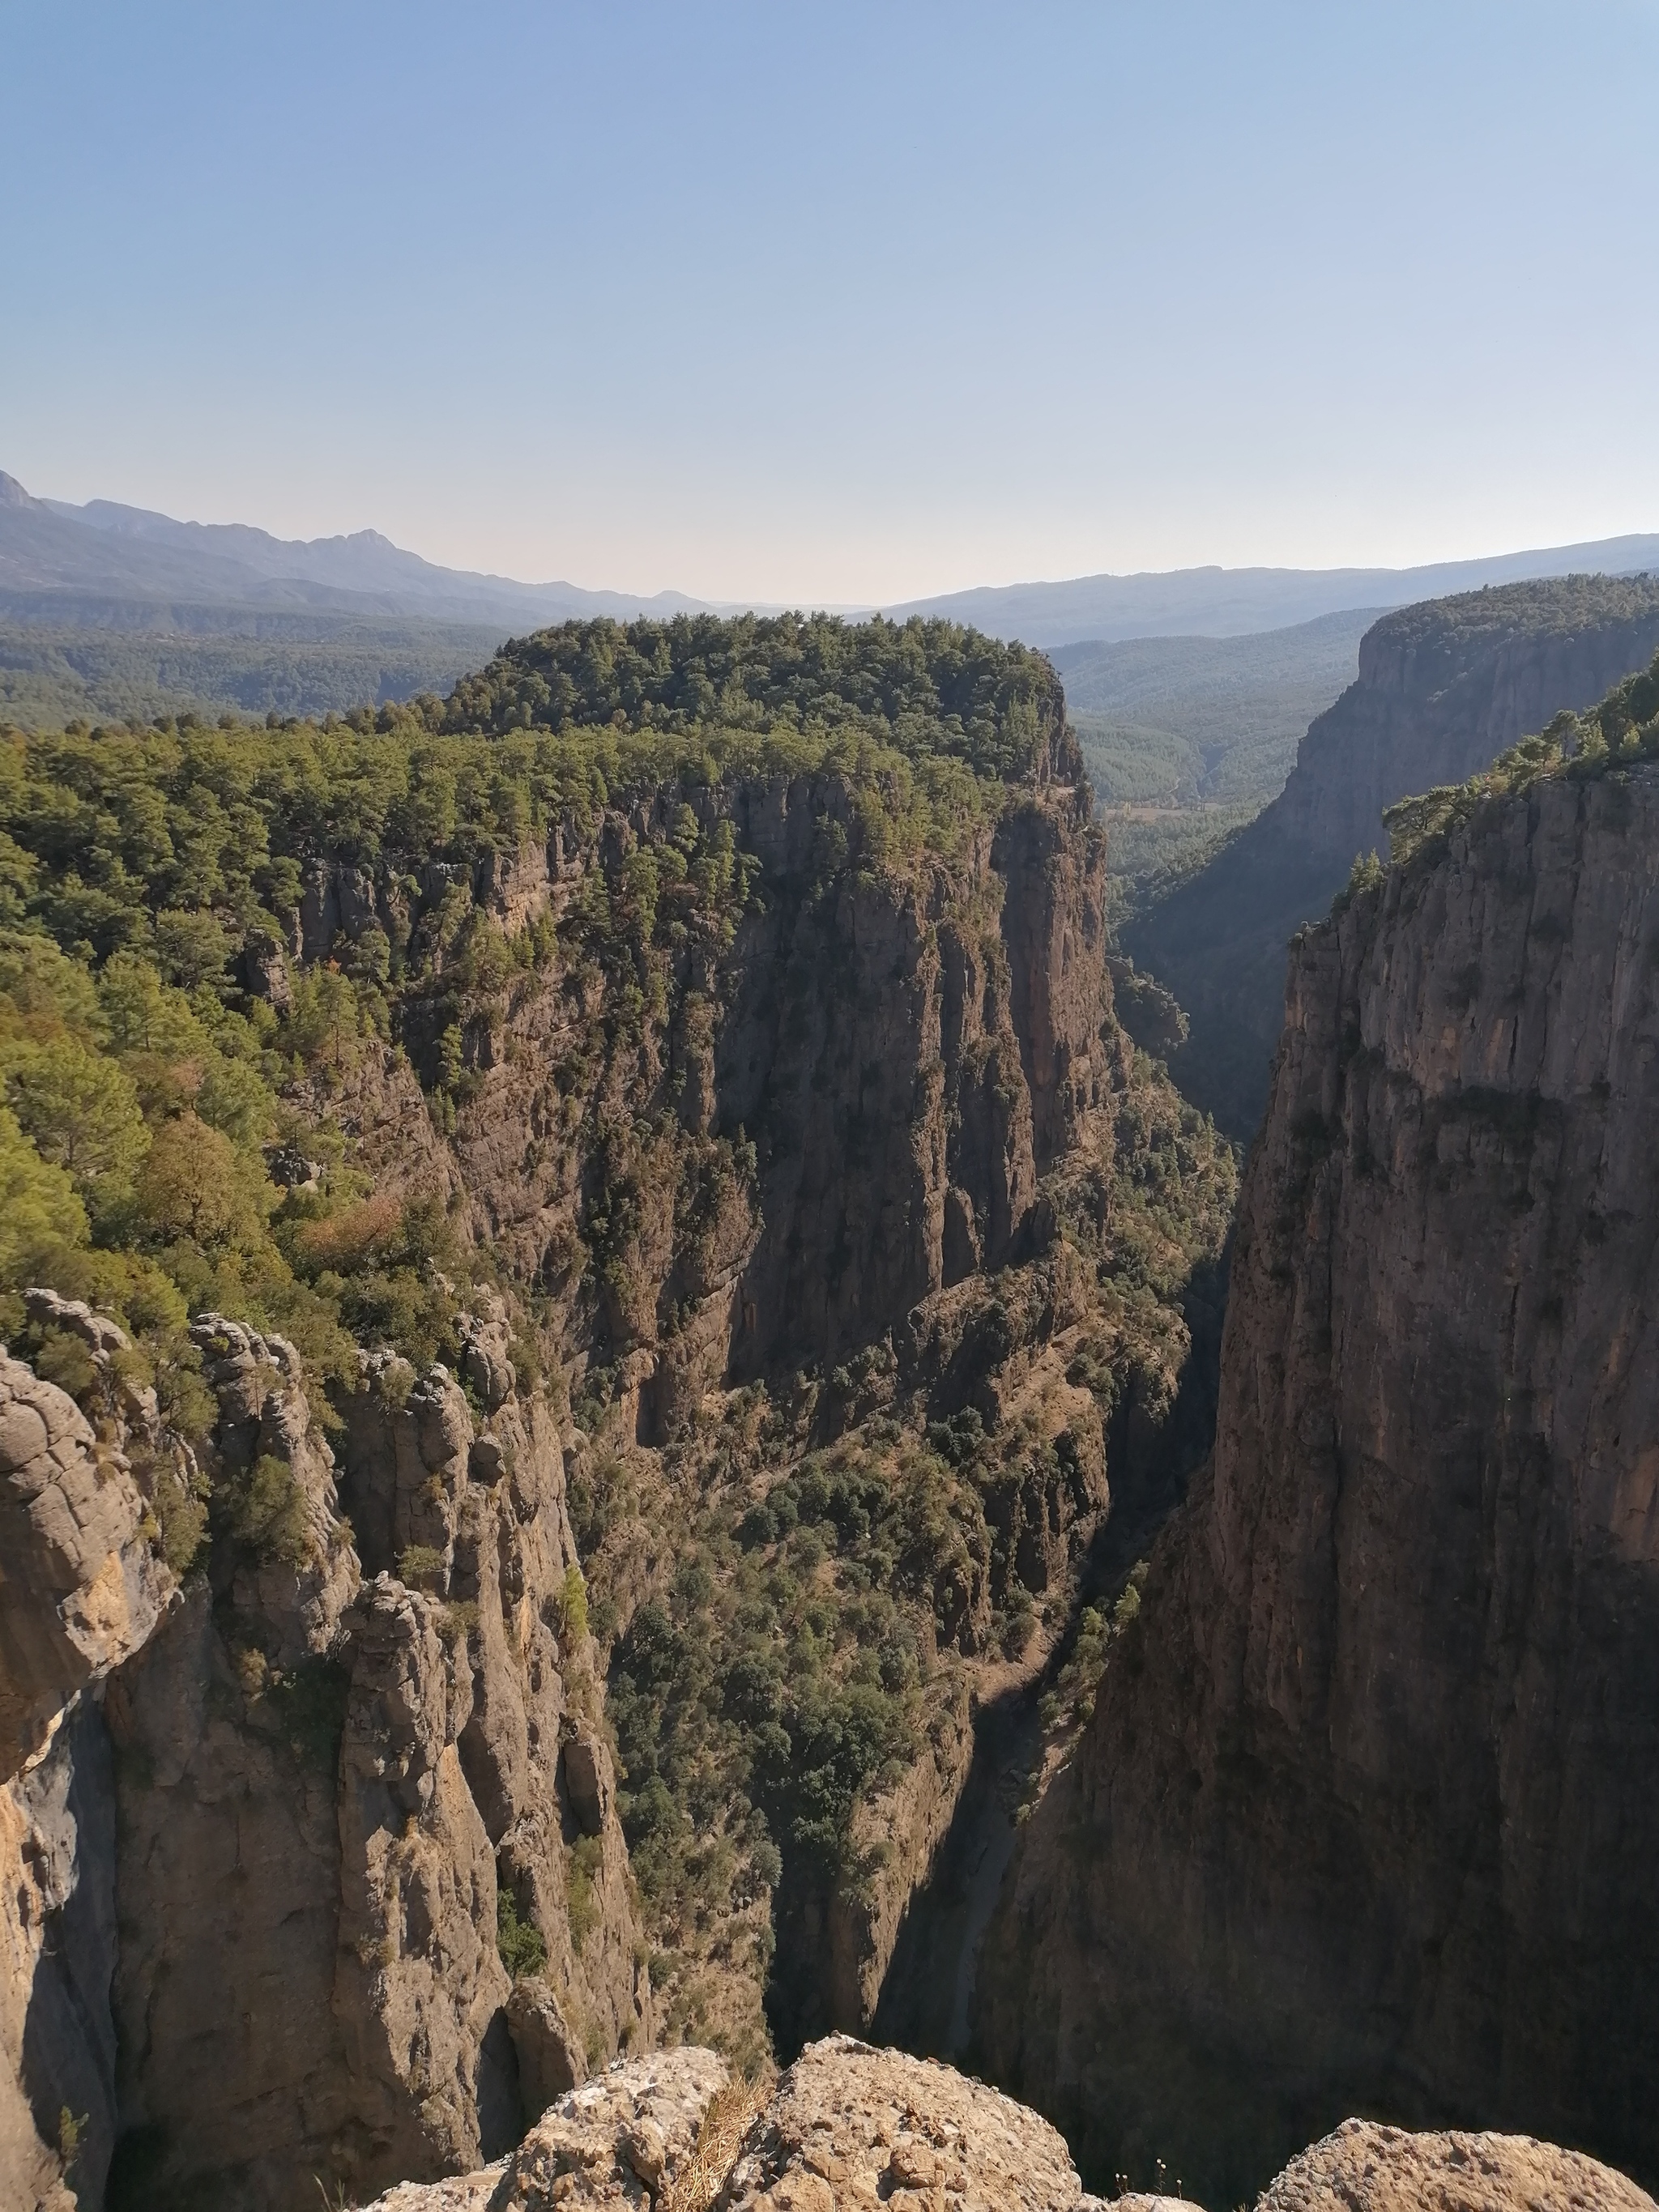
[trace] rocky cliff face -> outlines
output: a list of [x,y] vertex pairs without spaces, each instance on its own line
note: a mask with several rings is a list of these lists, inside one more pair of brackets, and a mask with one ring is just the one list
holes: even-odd
[[1588,707],[1659,647],[1659,583],[1646,578],[1581,577],[1496,588],[1401,610],[1382,617],[1361,640],[1358,678],[1309,729],[1284,793],[1196,875],[1125,932],[1127,949],[1173,991],[1190,1017],[1191,1036],[1170,1062],[1184,1088],[1237,1136],[1249,1138],[1260,1119],[1283,1010],[1284,945],[1294,930],[1323,913],[1359,854],[1388,848],[1382,811],[1403,796],[1470,777],[1527,732],[1542,728],[1560,709]]
[[160,1442],[155,1396],[126,1385],[115,1368],[125,1335],[87,1310],[44,1293],[38,1304],[94,1364],[89,1399],[99,1425],[64,1392],[14,1358],[0,1354],[0,1713],[5,1714],[4,1782],[0,1787],[0,2183],[9,2201],[68,2212],[76,2190],[99,2201],[118,2124],[111,1986],[114,1962],[116,1831],[112,1757],[95,1693],[156,1632],[176,1592],[151,1548],[150,1500],[123,1444]]
[[[19,2203],[100,2203],[112,2153],[112,2202],[142,2207],[210,2189],[218,2201],[272,2209],[302,2204],[318,2172],[355,2191],[400,2174],[464,2168],[518,2139],[526,2098],[568,2087],[622,2043],[649,2036],[650,2014],[587,1642],[567,1617],[568,1530],[560,1437],[545,1405],[518,1398],[504,1328],[487,1312],[473,1321],[465,1353],[480,1414],[443,1368],[423,1376],[365,1356],[341,1467],[319,1430],[292,1346],[209,1314],[193,1329],[219,1408],[204,1468],[217,1534],[208,1569],[178,1592],[150,1548],[156,1526],[127,1455],[144,1446],[150,1487],[185,1448],[158,1430],[153,1401],[120,1406],[101,1372],[104,1438],[66,1394],[8,1360],[6,1443],[20,1526],[9,1552],[5,1693],[23,1745],[45,1736],[0,1800],[8,1956],[3,2173]],[[501,1894],[537,1952],[516,1984],[498,1951]],[[59,1300],[52,1311],[108,1361],[120,1332]],[[365,1521],[366,1580],[340,1508],[340,1482]]]
[[[1064,1623],[1110,1496],[1148,1480],[1189,1346],[1182,1285],[1218,1250],[1233,1187],[1231,1159],[1116,1024],[1105,951],[1103,844],[1060,726],[1030,780],[945,836],[895,845],[856,779],[842,771],[661,785],[554,823],[545,840],[418,871],[319,854],[307,863],[284,943],[262,937],[243,962],[252,994],[292,1005],[321,961],[384,939],[425,980],[398,1004],[397,1035],[328,1054],[289,1100],[374,1196],[331,1213],[301,1145],[272,1170],[311,1204],[295,1234],[376,1237],[405,1199],[441,1201],[473,1279],[420,1284],[452,1341],[441,1364],[370,1340],[325,1388],[282,1336],[209,1312],[191,1330],[213,1410],[192,1449],[149,1415],[140,1479],[58,1469],[100,1500],[93,1533],[40,1570],[7,1649],[19,1747],[38,1747],[80,1683],[107,1680],[20,1808],[18,1850],[81,1898],[98,2002],[78,2074],[55,2057],[44,2075],[90,2126],[70,2142],[45,2092],[27,2091],[29,2176],[70,2176],[84,2200],[137,2208],[189,2200],[284,2212],[315,2185],[352,2193],[477,2166],[621,2046],[704,2028],[753,2070],[767,2053],[763,1991],[780,2045],[871,2020],[908,1910],[947,1836],[972,1759],[976,1701],[1034,1676]],[[175,1593],[147,1489],[161,1466],[205,1527],[204,1550]],[[118,1455],[134,1420],[111,1367],[88,1452]],[[650,1698],[688,1708],[680,1753],[641,1717]],[[626,1765],[615,1768],[600,1667],[607,1658]],[[84,1594],[119,1583],[125,1613]],[[635,1892],[621,1816],[640,1846]]]
[[[502,925],[554,926],[560,951],[466,1020],[465,1095],[437,1146],[416,1076],[431,1082],[438,1018],[406,1013],[407,1064],[370,1052],[334,1100],[379,1188],[416,1172],[447,1183],[459,1218],[536,1296],[540,1331],[581,1418],[570,1462],[587,1567],[622,1714],[626,1814],[641,1845],[674,1826],[652,1789],[693,1796],[702,1840],[645,1856],[670,2031],[715,2033],[752,2059],[765,2047],[759,1989],[783,2051],[829,2027],[867,2027],[910,1902],[948,1833],[973,1755],[975,1701],[1016,1655],[1057,1637],[1110,1494],[1148,1478],[1189,1345],[1179,1286],[1224,1234],[1231,1163],[1118,1026],[1106,953],[1103,845],[1073,755],[1059,739],[1040,775],[953,842],[883,855],[863,849],[860,791],[844,773],[661,786],[555,834],[471,884]],[[452,1537],[424,1504],[430,1468],[408,1443],[374,1506],[355,1487],[356,1415],[342,1491],[367,1567]],[[332,929],[418,928],[372,871],[315,876],[295,951]],[[690,854],[724,852],[733,889],[714,922],[693,902],[667,947],[659,922]],[[738,1620],[735,1563],[747,1553],[772,1574],[769,1623]],[[866,1504],[814,1507],[804,1571],[789,1518],[801,1480],[809,1497],[856,1481]],[[662,1711],[688,1706],[706,1748],[665,1772]],[[786,1644],[797,1636],[823,1694],[866,1701],[799,1708]],[[808,1820],[799,1765],[823,1759],[829,1808]],[[823,1820],[852,1823],[826,1861]],[[659,902],[654,931],[638,902],[648,884]]]
[[1659,1078],[1659,771],[1639,764],[1595,781],[1559,775],[1478,810],[1443,852],[1395,868],[1297,944],[1270,1109],[1241,1198],[1212,1474],[1158,1547],[1139,1620],[1110,1662],[1091,1729],[1028,1828],[981,1984],[983,2061],[1066,2124],[1086,2166],[1109,2172],[1154,2149],[1231,2202],[1302,2138],[1358,2104],[1400,2118],[1538,2128],[1591,2146],[1641,2174],[1658,2172],[1659,2002],[1650,1868],[1658,1838],[1659,1310],[1653,1270],[1659,1194],[1650,1132]]

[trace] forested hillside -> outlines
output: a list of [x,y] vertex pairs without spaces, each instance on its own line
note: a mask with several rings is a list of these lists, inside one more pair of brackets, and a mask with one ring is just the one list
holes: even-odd
[[199,718],[316,717],[448,690],[460,675],[477,665],[501,642],[501,630],[421,620],[245,613],[193,606],[127,609],[125,620],[76,621],[64,610],[47,621],[6,620],[0,599],[0,720],[26,730],[59,730],[70,723],[147,723],[193,714]]
[[[155,1389],[168,1446],[134,1459],[162,1565],[214,1601],[238,1728],[256,1741],[282,1647],[228,1595],[236,1575],[310,1559],[327,1486],[276,1447],[238,1460],[207,1312],[289,1342],[337,1479],[362,1571],[392,1577],[342,1616],[347,1672],[366,1680],[385,1606],[424,1607],[484,1721],[459,1739],[470,1796],[497,1852],[489,1937],[538,2020],[562,2007],[562,2065],[611,2050],[630,2019],[715,2040],[749,2069],[824,2026],[872,2020],[902,1920],[968,1787],[977,1699],[1058,1671],[1043,1720],[1058,1741],[1079,1723],[1114,1630],[1109,1609],[1133,1559],[1096,1551],[1109,1503],[1128,1542],[1150,1534],[1203,1445],[1234,1158],[1117,1022],[1107,959],[1104,855],[1058,682],[1042,659],[945,624],[696,619],[572,626],[510,645],[449,696],[323,722],[13,733],[0,749],[0,1127],[6,1196],[0,1248],[8,1340],[95,1408],[109,1376],[26,1286],[82,1298],[126,1327],[133,1388]],[[527,1592],[558,1643],[560,1693],[580,1717],[591,1631],[619,1765],[581,1783],[594,1825],[540,1840],[501,1731],[534,1675]],[[649,2000],[617,1982],[629,1938],[605,1824],[620,1812],[647,1931]],[[510,1530],[525,1486],[580,1547],[577,1581]],[[213,1953],[225,2007],[283,1938],[275,1921]],[[147,2099],[173,2112],[204,2093],[161,2042],[146,2061]],[[444,2143],[490,2140],[482,2086],[457,2092]],[[134,1833],[184,1818],[142,1790],[120,1814]],[[457,1992],[459,2080],[488,2022]],[[197,2154],[180,2137],[156,2170],[182,2187]],[[379,2018],[374,1975],[331,2002]],[[384,2142],[410,2123],[397,2072]],[[165,1629],[168,1667],[196,1664]]]

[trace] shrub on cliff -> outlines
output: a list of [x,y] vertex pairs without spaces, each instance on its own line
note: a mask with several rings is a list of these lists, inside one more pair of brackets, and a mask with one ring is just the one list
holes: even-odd
[[1596,706],[1578,715],[1568,711],[1556,716],[1544,732],[1526,738],[1498,757],[1490,768],[1461,785],[1442,787],[1402,800],[1384,812],[1393,863],[1431,860],[1443,852],[1449,837],[1486,800],[1524,793],[1544,778],[1593,779],[1659,756],[1659,655],[1649,669],[1625,679]]

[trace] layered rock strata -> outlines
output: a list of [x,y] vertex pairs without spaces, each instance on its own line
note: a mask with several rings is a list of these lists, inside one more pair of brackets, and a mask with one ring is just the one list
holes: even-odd
[[1650,1136],[1659,1097],[1659,771],[1640,766],[1586,781],[1560,775],[1479,809],[1444,849],[1392,870],[1297,945],[1269,1115],[1242,1194],[1212,1478],[1165,1532],[1136,1624],[1109,1665],[1091,1730],[1029,1826],[982,1972],[977,2031],[985,2063],[1058,2117],[1097,2173],[1155,2150],[1231,2202],[1304,2137],[1358,2105],[1401,2118],[1539,2129],[1595,2148],[1641,2175],[1659,2172],[1659,1935],[1650,1872],[1659,1839],[1659,1172]]

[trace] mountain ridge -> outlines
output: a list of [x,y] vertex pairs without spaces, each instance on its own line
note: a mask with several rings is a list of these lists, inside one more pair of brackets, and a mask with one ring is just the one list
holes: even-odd
[[[284,540],[250,525],[184,522],[155,511],[98,498],[82,505],[36,497],[0,471],[0,587],[15,619],[28,592],[90,588],[96,576],[106,592],[161,599],[205,591],[211,600],[299,605],[362,615],[430,615],[453,620],[495,620],[509,629],[534,629],[569,617],[739,611],[743,601],[709,602],[672,590],[646,595],[586,588],[560,580],[539,583],[433,564],[372,529],[311,540]],[[1404,568],[1348,567],[1327,569],[1207,566],[986,586],[905,600],[882,609],[894,620],[941,616],[1040,647],[1165,635],[1232,636],[1290,626],[1361,606],[1385,608],[1483,586],[1590,569],[1626,574],[1659,566],[1659,533],[1626,536]],[[832,611],[860,616],[878,610],[857,605]],[[752,611],[777,611],[781,604],[754,602]]]

